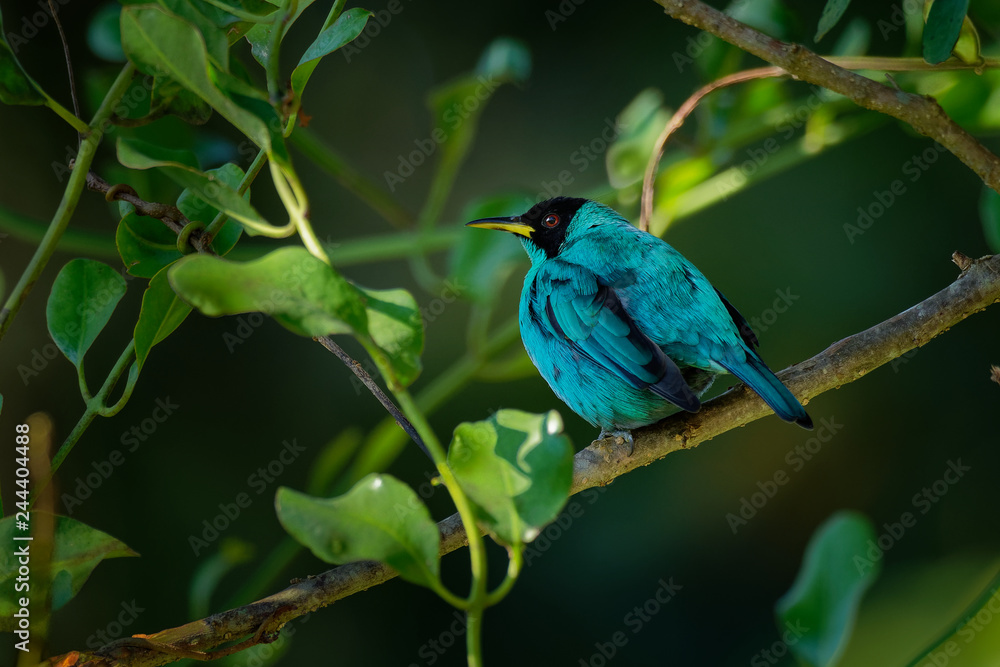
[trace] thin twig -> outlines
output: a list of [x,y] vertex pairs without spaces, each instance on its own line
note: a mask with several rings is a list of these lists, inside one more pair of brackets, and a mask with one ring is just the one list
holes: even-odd
[[918,132],[935,140],[973,170],[991,188],[1000,193],[1000,159],[950,118],[933,98],[900,91],[842,68],[798,44],[783,42],[765,34],[697,0],[654,0],[672,17],[716,36],[784,70],[797,79],[818,85],[845,96],[860,106],[883,113],[908,123]]
[[[62,45],[67,68],[70,90],[74,114],[78,118],[82,117],[79,100],[77,92],[73,67],[68,42],[56,8],[55,0],[48,0],[48,5],[59,35]],[[79,139],[82,143],[82,134]]]
[[361,381],[377,399],[395,420],[402,430],[407,434],[433,462],[433,458],[423,440],[411,423],[381,389],[359,363],[350,356],[329,337],[323,336],[314,339],[338,357]]
[[[107,201],[124,201],[135,207],[137,214],[158,219],[174,233],[179,235],[191,222],[176,206],[147,201],[141,198],[133,188],[126,184],[118,184],[112,185],[93,172],[88,172],[86,179],[87,188],[104,195]],[[215,254],[210,245],[204,242],[203,230],[193,230],[189,236],[192,246],[199,252],[210,254]]]
[[[803,401],[847,384],[922,345],[974,313],[1000,301],[1000,255],[978,259],[948,287],[894,317],[833,344],[821,353],[780,373],[779,377]],[[631,457],[621,450],[610,454],[604,443],[593,443],[575,455],[571,493],[606,485],[618,477],[682,449],[688,449],[772,413],[756,394],[741,385],[704,404],[699,414],[679,413],[634,432],[635,444]],[[299,581],[277,593],[244,606],[146,636],[149,640],[200,650],[254,634],[265,620],[271,618],[275,627],[398,576],[394,570],[378,562],[365,561],[344,565]],[[81,654],[81,664],[153,667],[175,661],[174,657],[148,651],[115,652],[112,645],[95,653]],[[439,522],[441,555],[467,545],[467,535],[457,513]]]
[[674,114],[664,128],[657,140],[646,169],[643,182],[640,223],[640,230],[648,232],[653,209],[653,188],[655,176],[667,142],[674,132],[678,130],[704,97],[716,90],[743,82],[764,78],[788,75],[781,67],[765,67],[742,71],[724,77],[705,85],[688,98]]

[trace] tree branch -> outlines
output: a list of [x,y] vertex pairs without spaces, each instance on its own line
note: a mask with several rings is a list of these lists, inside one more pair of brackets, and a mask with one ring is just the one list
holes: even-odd
[[[924,344],[972,314],[1000,301],[1000,254],[970,262],[957,252],[952,259],[965,268],[957,279],[945,289],[892,318],[831,345],[821,353],[780,373],[779,377],[803,401],[861,378],[880,366]],[[77,666],[122,665],[151,667],[175,661],[186,651],[204,651],[249,636],[261,642],[276,639],[276,630],[287,622],[395,577],[396,573],[383,564],[367,561],[341,566],[294,583],[286,589],[256,602],[150,635],[141,635],[143,648],[131,637],[113,642],[92,653],[81,653]],[[631,456],[595,442],[575,455],[572,493],[607,484],[627,472],[650,463],[680,449],[687,449],[772,413],[762,400],[742,384],[703,405],[699,414],[679,413],[634,432],[635,442]],[[441,555],[467,545],[467,537],[457,514],[439,522]],[[65,655],[50,659],[49,664],[56,665]]]
[[975,172],[993,190],[1000,192],[1000,159],[949,118],[933,98],[920,96],[887,86],[839,67],[800,45],[780,41],[760,32],[697,0],[655,0],[672,17],[716,36],[786,71],[795,78],[824,87],[847,97],[860,106],[886,114],[910,124],[916,131],[937,141]]

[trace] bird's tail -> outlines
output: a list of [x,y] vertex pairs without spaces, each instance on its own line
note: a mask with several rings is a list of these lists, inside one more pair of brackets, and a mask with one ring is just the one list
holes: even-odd
[[788,389],[774,374],[754,352],[743,348],[746,353],[746,362],[730,364],[726,361],[720,362],[727,370],[744,382],[764,400],[780,418],[788,422],[792,422],[810,430],[814,427],[811,419],[801,404]]

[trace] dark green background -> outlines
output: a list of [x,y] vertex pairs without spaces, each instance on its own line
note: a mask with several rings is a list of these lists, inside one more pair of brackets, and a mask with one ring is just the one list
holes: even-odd
[[[814,421],[833,420],[844,427],[797,473],[784,458],[811,435],[771,416],[621,478],[603,493],[573,499],[585,508],[527,568],[509,598],[486,615],[486,663],[578,665],[621,630],[629,640],[610,661],[617,665],[745,665],[778,640],[772,605],[791,585],[812,530],[838,508],[860,509],[881,531],[909,510],[918,520],[886,554],[883,575],[866,600],[846,666],[903,664],[952,620],[992,575],[998,562],[997,411],[1000,387],[989,381],[990,364],[1000,364],[998,309],[973,316],[911,356],[809,403]],[[181,406],[71,515],[121,539],[143,556],[102,563],[80,595],[56,615],[50,653],[82,648],[131,601],[143,609],[124,634],[151,632],[189,622],[187,590],[201,559],[193,554],[187,539],[243,491],[254,500],[224,535],[254,544],[257,560],[234,571],[212,600],[224,600],[282,536],[271,502],[279,484],[302,489],[314,457],[331,437],[349,427],[372,428],[384,415],[373,397],[355,392],[346,369],[329,353],[267,321],[230,354],[222,337],[237,330],[236,320],[195,316],[151,355],[131,401],[116,418],[95,421],[59,474],[64,492],[121,446],[122,434],[151,415],[159,397]],[[351,62],[335,53],[319,67],[304,101],[314,130],[378,183],[432,126],[423,99],[428,89],[470,69],[487,43],[504,34],[525,40],[535,67],[526,85],[501,87],[485,112],[471,157],[463,168],[441,225],[460,225],[463,207],[480,196],[515,189],[538,192],[643,89],[656,86],[674,108],[702,83],[693,66],[679,74],[671,57],[696,32],[666,17],[655,3],[582,2],[553,32],[544,13],[558,3],[468,3],[403,0],[403,8]],[[988,253],[976,209],[983,183],[955,158],[946,153],[862,236],[850,243],[842,227],[902,174],[903,164],[932,144],[893,121],[672,226],[666,235],[748,318],[763,315],[782,289],[799,297],[761,336],[763,357],[775,370],[792,364],[853,333],[883,321],[947,286],[959,273],[948,257],[957,249],[974,258]],[[431,593],[396,580],[289,624],[296,632],[284,664],[429,665],[427,642],[443,640],[455,613]],[[17,370],[48,343],[43,311],[51,281],[71,254],[56,254],[0,349],[1,441],[33,410],[49,412],[62,439],[83,410],[72,366],[60,355],[25,385]],[[0,107],[0,203],[26,216],[48,220],[63,190],[50,169],[76,137],[47,109]],[[442,438],[460,421],[480,419],[499,407],[560,411],[578,449],[596,435],[535,376],[518,382],[472,385],[430,420]],[[332,241],[390,231],[388,225],[324,174],[301,165],[318,237]],[[469,305],[458,301],[426,326],[425,370],[414,391],[442,371],[463,347]],[[127,342],[144,284],[136,280],[86,362],[95,383]],[[65,103],[65,72],[55,31],[50,25],[18,53],[30,73]],[[82,85],[118,69],[89,55],[82,31],[95,7],[75,0],[63,12]],[[404,262],[347,267],[345,275],[369,287],[409,287],[425,307],[437,297],[416,287]],[[734,536],[725,517],[781,469],[790,481]],[[258,496],[247,477],[277,457],[283,440],[294,438],[308,449]],[[923,515],[911,500],[958,459],[972,469]],[[72,226],[112,235],[116,222],[97,194],[85,193]],[[636,633],[625,617],[671,578],[683,589]],[[1000,641],[1000,623],[993,621],[951,665],[979,665]],[[0,243],[0,260],[9,291],[33,247],[9,237]],[[821,3],[800,3],[790,8],[790,37],[809,45]],[[399,202],[414,210],[422,203],[433,169],[425,165],[395,191]],[[412,446],[389,471],[417,486],[431,466]],[[577,175],[571,194],[607,191],[603,159]],[[170,130],[185,141],[207,136],[224,148],[235,135],[215,118],[205,128]],[[457,591],[467,585],[467,552],[444,558],[445,577]],[[304,553],[270,589],[328,567]],[[33,3],[1,2],[7,32],[39,8]],[[506,288],[500,320],[515,311],[524,264]],[[901,30],[884,42],[875,30],[871,52],[893,56],[902,48]],[[296,29],[302,47],[326,12],[313,7]],[[876,20],[892,13],[889,2],[850,9]],[[462,664],[462,637],[433,664]],[[257,203],[276,220],[281,216],[265,187]],[[430,502],[437,519],[452,511],[440,492]],[[107,148],[94,165],[106,169],[115,159]],[[5,665],[14,651],[0,650]]]

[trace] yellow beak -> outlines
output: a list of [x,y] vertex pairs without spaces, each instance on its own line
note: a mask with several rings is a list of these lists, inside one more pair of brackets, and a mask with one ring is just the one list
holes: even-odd
[[529,225],[525,224],[520,221],[519,216],[504,218],[490,218],[477,220],[467,223],[465,226],[505,231],[520,235],[525,237],[530,238],[534,229]]

